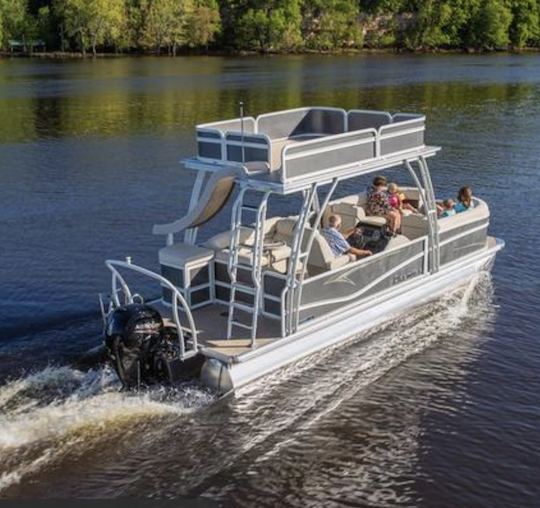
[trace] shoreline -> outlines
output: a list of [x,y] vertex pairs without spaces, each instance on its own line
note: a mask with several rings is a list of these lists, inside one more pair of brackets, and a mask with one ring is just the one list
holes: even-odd
[[225,50],[215,50],[204,52],[178,52],[175,56],[164,53],[158,54],[150,52],[133,52],[117,53],[101,52],[96,54],[88,53],[84,55],[80,52],[63,52],[59,51],[41,52],[12,52],[0,51],[0,59],[19,58],[52,59],[91,59],[98,58],[151,57],[168,58],[200,56],[218,57],[248,57],[259,56],[263,57],[278,56],[310,56],[314,55],[335,56],[371,55],[375,54],[388,55],[442,55],[451,54],[476,55],[499,54],[517,54],[536,53],[540,52],[540,47],[528,47],[517,49],[510,48],[490,50],[458,49],[449,49],[443,48],[408,50],[401,48],[379,48],[345,49],[337,51],[331,50],[309,50],[282,52],[267,52],[240,50],[229,51]]

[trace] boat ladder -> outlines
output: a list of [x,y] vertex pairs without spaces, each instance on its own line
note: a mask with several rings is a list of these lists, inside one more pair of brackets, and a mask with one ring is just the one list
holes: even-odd
[[[263,196],[257,207],[245,203],[245,197],[249,190],[253,192],[262,192],[251,189],[247,186],[243,186],[233,206],[231,217],[231,231],[228,264],[228,271],[230,279],[230,292],[227,327],[227,340],[232,338],[234,328],[241,328],[250,331],[251,347],[255,346],[257,331],[258,317],[261,305],[262,289],[262,270],[264,239],[264,227],[266,218],[267,204],[270,191],[264,191]],[[252,285],[238,279],[238,269],[249,270],[251,273],[251,279]],[[251,264],[241,262],[239,258],[240,250],[250,252]],[[249,323],[241,321],[237,314],[241,312],[250,316]],[[248,222],[247,215],[255,216],[255,222]],[[245,295],[252,295],[252,303],[247,303]]]

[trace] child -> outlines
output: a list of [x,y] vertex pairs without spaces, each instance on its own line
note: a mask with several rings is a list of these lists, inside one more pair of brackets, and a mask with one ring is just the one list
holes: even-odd
[[403,210],[408,210],[414,212],[418,211],[410,204],[405,202],[405,197],[404,193],[400,192],[398,186],[394,183],[389,183],[388,186],[389,203],[391,207],[398,210],[403,214]]
[[454,207],[455,203],[453,199],[447,199],[443,201],[443,209],[440,215],[440,218],[449,217],[455,215],[456,215],[456,211]]
[[474,203],[472,199],[472,190],[469,186],[465,186],[460,188],[458,194],[458,202],[455,206],[456,213],[460,213],[469,210],[470,208],[474,208]]

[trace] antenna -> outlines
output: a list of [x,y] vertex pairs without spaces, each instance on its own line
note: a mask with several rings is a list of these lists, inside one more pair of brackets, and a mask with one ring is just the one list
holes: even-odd
[[245,162],[245,156],[244,135],[244,105],[243,101],[239,101],[240,117],[241,139],[241,155],[242,159],[241,160],[243,165]]

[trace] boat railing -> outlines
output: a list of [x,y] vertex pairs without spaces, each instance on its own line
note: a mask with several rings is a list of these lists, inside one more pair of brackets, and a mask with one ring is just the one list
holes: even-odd
[[[132,271],[157,281],[170,290],[172,295],[171,300],[172,318],[177,330],[179,343],[180,359],[183,360],[195,356],[198,351],[197,331],[190,308],[183,296],[173,284],[162,276],[145,268],[132,264],[131,259],[127,257],[126,261],[114,260],[107,260],[105,264],[112,274],[111,287],[111,299],[113,308],[128,304],[134,303],[138,297],[142,302],[142,297],[138,294],[133,293],[119,269],[124,269]],[[183,326],[180,319],[180,308],[184,314],[189,326]],[[122,292],[125,300],[121,302],[119,296]],[[189,340],[185,340],[187,335],[189,335]]]
[[271,171],[280,171],[280,179],[283,183],[335,169],[424,147],[425,116],[419,114],[391,113],[380,111],[352,110],[348,111],[336,108],[301,108],[264,114],[256,118],[248,117],[204,124],[197,126],[198,159],[204,162],[265,162]]

